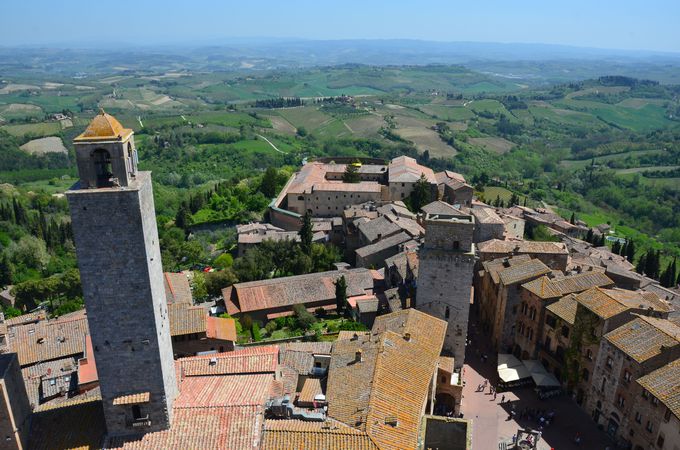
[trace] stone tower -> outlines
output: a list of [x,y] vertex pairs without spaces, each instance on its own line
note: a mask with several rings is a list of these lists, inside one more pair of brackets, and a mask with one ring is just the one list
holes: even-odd
[[416,308],[433,316],[447,321],[448,323],[443,352],[453,356],[456,369],[462,367],[464,362],[470,301],[471,300],[473,271],[475,260],[473,239],[474,217],[451,208],[450,212],[435,214],[427,213],[424,218],[425,234],[424,243],[419,251],[419,263],[416,298]]
[[126,129],[113,117],[102,111],[74,141],[80,180],[67,193],[90,332],[93,343],[108,435],[113,436],[131,435],[167,429],[171,424],[172,407],[177,391],[167,306],[166,302],[150,172],[137,172],[137,157],[132,130]]

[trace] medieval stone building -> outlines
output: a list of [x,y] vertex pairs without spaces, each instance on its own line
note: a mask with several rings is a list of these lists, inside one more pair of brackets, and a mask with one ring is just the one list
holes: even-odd
[[453,212],[446,214],[426,214],[424,218],[425,232],[424,242],[419,251],[419,275],[416,299],[416,308],[438,318],[444,319],[448,323],[443,351],[454,356],[455,368],[461,368],[464,362],[468,320],[472,289],[473,268],[475,263],[475,254],[473,241],[474,217],[461,212],[457,213]]
[[67,193],[87,314],[96,360],[108,436],[131,435],[166,429],[170,427],[172,407],[177,391],[167,306],[166,302],[150,172],[137,172],[137,157],[132,130],[124,128],[116,119],[102,111],[81,135],[74,139],[80,180]]

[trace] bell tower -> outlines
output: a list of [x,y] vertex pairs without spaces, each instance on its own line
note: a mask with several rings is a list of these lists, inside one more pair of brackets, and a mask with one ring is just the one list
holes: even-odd
[[102,111],[93,120],[84,133],[74,139],[80,180],[67,193],[88,321],[96,359],[108,436],[136,435],[169,428],[172,418],[172,407],[177,391],[167,305],[165,299],[161,260],[150,172],[138,172],[137,157],[132,130],[124,128],[116,119]]

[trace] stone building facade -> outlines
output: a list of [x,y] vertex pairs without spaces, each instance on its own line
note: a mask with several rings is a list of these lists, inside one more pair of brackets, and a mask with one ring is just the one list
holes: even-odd
[[419,250],[418,286],[416,296],[416,308],[435,317],[446,320],[448,324],[444,344],[444,352],[453,355],[456,368],[462,367],[464,363],[469,311],[472,294],[472,278],[475,261],[475,253],[473,240],[474,216],[461,213],[457,215],[438,215],[426,214],[424,219],[425,233],[424,243]]
[[0,434],[2,441],[0,448],[21,450],[26,448],[29,435],[31,409],[16,353],[7,353],[0,355]]
[[601,341],[590,390],[585,407],[586,411],[591,412],[594,421],[604,426],[606,432],[622,446],[630,446],[632,436],[638,441],[649,442],[649,435],[659,428],[660,421],[656,422],[654,416],[640,399],[643,395],[643,388],[636,385],[636,380],[665,365],[680,358],[680,327],[667,320],[640,316],[630,322],[606,334]]
[[87,314],[97,365],[106,425],[109,436],[131,435],[170,428],[173,403],[177,393],[172,347],[150,172],[137,172],[135,159],[128,158],[133,131],[125,129],[112,117],[102,112],[81,136],[75,140],[80,181],[67,192]]

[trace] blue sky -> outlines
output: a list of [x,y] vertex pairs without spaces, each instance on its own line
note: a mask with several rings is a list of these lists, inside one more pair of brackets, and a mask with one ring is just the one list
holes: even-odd
[[445,41],[462,41],[560,44],[589,47],[680,52],[680,0],[615,1],[605,0],[538,1],[520,0],[451,0],[447,1],[427,0],[353,0],[331,1],[263,0],[219,1],[197,0],[134,1],[62,0],[6,0],[0,8],[0,45],[130,43],[138,44],[223,42],[230,37],[281,37],[314,39],[381,38],[402,38]]

